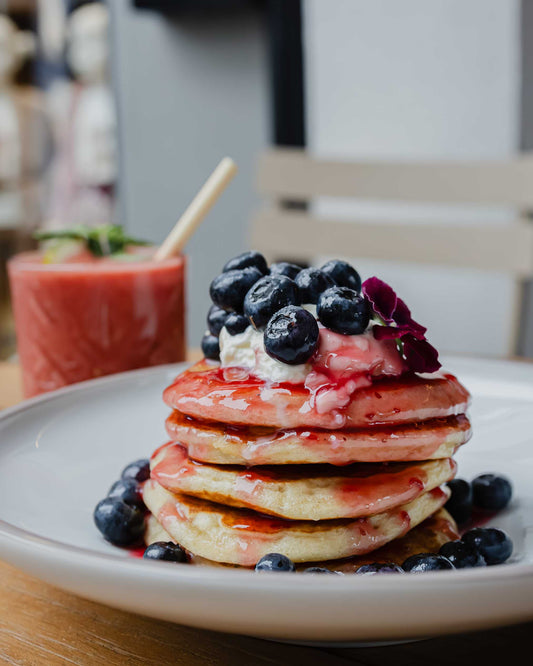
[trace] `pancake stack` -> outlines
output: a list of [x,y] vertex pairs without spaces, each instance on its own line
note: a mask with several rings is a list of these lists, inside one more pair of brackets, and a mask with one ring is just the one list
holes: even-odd
[[349,570],[367,561],[402,561],[412,553],[433,549],[458,536],[453,521],[442,508],[450,494],[445,484],[455,475],[456,465],[451,455],[470,438],[470,424],[465,414],[470,396],[454,376],[442,373],[421,374],[407,373],[398,377],[379,377],[353,392],[348,403],[325,411],[316,409],[316,395],[303,384],[265,382],[242,368],[226,367],[205,359],[181,374],[164,392],[164,401],[173,410],[165,423],[170,441],[155,451],[151,460],[151,477],[144,486],[144,500],[151,513],[146,536],[147,543],[161,540],[177,542],[194,556],[215,563],[253,567],[262,556],[274,552],[284,554],[296,563],[318,563],[336,570]]

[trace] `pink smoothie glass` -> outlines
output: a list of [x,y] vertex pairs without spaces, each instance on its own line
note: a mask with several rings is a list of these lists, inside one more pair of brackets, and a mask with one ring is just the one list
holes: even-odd
[[112,257],[96,258],[85,252],[61,263],[44,263],[40,252],[23,253],[8,261],[8,268],[20,360],[22,368],[24,393],[28,397],[73,383],[127,370],[185,360],[185,258],[180,256],[156,262],[145,249],[120,260]]

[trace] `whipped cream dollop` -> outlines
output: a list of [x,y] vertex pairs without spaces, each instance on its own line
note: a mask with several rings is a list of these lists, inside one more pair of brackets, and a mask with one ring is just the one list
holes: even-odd
[[371,376],[400,375],[404,369],[404,363],[393,340],[376,340],[373,335],[371,326],[364,334],[349,336],[336,333],[319,324],[319,345],[312,362],[298,365],[288,365],[269,356],[266,352],[262,333],[249,326],[242,334],[230,335],[224,326],[220,333],[220,360],[222,368],[233,367],[244,368],[257,377],[271,383],[304,383],[311,392],[320,392],[326,409],[326,401],[337,404],[346,402],[356,389],[371,384]]
[[289,365],[281,362],[269,356],[265,350],[262,332],[256,331],[251,325],[245,331],[236,335],[230,335],[224,326],[221,331],[219,338],[221,367],[235,367],[246,368],[253,374],[261,379],[275,383],[303,383],[311,370],[311,364]]

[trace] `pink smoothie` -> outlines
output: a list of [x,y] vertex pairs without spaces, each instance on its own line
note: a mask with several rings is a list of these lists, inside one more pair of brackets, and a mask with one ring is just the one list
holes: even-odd
[[182,256],[155,263],[143,249],[136,260],[120,260],[109,258],[95,258],[85,253],[61,263],[45,264],[39,252],[20,254],[7,262],[17,334],[18,350],[22,367],[24,391],[27,397],[73,383],[121,371],[185,360],[185,260]]

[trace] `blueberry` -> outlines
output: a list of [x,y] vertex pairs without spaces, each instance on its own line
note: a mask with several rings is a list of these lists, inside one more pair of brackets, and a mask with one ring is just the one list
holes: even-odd
[[413,555],[406,559],[402,566],[403,570],[407,572],[415,573],[456,569],[453,564],[448,558],[438,554],[426,553]]
[[95,524],[106,540],[115,545],[124,546],[134,544],[140,540],[144,531],[144,512],[135,506],[132,506],[118,499],[112,498],[105,498],[98,503],[94,511],[93,517]]
[[335,332],[347,335],[353,335],[362,334],[367,328],[370,318],[370,312],[368,304],[364,297],[349,287],[330,287],[320,295],[317,305],[317,314],[320,321],[324,326]]
[[295,571],[295,564],[287,557],[278,553],[269,553],[261,558],[257,563],[254,570],[259,572],[263,571],[276,571],[289,572]]
[[498,511],[504,509],[510,502],[512,495],[512,486],[509,480],[505,477],[494,474],[484,474],[477,477],[472,481],[473,501],[474,506],[485,510]]
[[485,560],[479,551],[471,545],[465,543],[461,540],[446,543],[439,549],[439,554],[449,559],[456,568],[466,568],[487,566]]
[[207,324],[209,332],[214,336],[218,336],[228,317],[229,313],[225,309],[220,308],[216,305],[212,305],[209,310],[207,317]]
[[510,556],[513,550],[513,544],[509,536],[503,531],[496,528],[474,528],[463,535],[462,540],[464,543],[478,550],[483,557],[488,565],[493,565],[505,562]]
[[277,262],[270,265],[270,275],[282,275],[294,280],[299,273],[302,269],[302,267],[292,263],[286,262]]
[[251,267],[258,269],[262,275],[268,274],[268,268],[267,263],[263,255],[256,251],[248,251],[250,252],[245,252],[229,260],[223,267],[223,272],[227,272],[231,270],[241,269]]
[[213,302],[222,309],[242,313],[243,309],[243,302],[246,294],[257,281],[262,277],[262,273],[255,267],[248,267],[243,269],[233,270],[229,270],[221,274],[214,279],[210,286],[210,295]]
[[264,334],[264,344],[267,354],[273,358],[289,365],[295,365],[304,363],[312,357],[318,347],[319,335],[319,329],[315,317],[305,309],[297,306],[291,305],[280,310],[270,318]]
[[361,279],[359,274],[349,263],[339,260],[330,260],[320,268],[322,271],[331,277],[336,285],[350,288],[358,292],[361,290]]
[[138,482],[146,481],[150,476],[150,463],[148,459],[140,459],[131,463],[124,468],[121,475],[121,479],[133,479]]
[[230,335],[236,335],[245,331],[250,322],[246,316],[235,313],[231,313],[227,318],[225,324],[226,329]]
[[372,563],[363,565],[356,570],[356,574],[363,575],[388,574],[403,573],[403,569],[397,564],[388,562],[389,563]]
[[304,570],[303,573],[309,573],[328,574],[341,575],[340,573],[323,567],[309,567]]
[[107,496],[110,498],[121,500],[127,504],[144,509],[144,502],[139,484],[132,478],[128,478],[124,479],[120,479],[113,484],[110,489]]
[[244,313],[250,320],[253,326],[258,330],[263,330],[271,317],[281,309],[289,305],[297,304],[300,302],[297,288],[295,282],[286,276],[276,275],[278,276],[265,276],[255,283],[245,296],[244,303]]
[[173,562],[186,563],[188,560],[185,550],[179,545],[172,542],[165,542],[161,541],[159,542],[155,542],[148,546],[143,554],[143,558],[147,559],[168,561]]
[[321,293],[331,287],[335,286],[335,283],[330,276],[318,269],[314,268],[307,268],[300,271],[295,280],[299,290],[301,302],[308,304],[316,304]]
[[470,519],[472,511],[472,486],[465,480],[457,478],[448,482],[447,485],[452,494],[446,503],[445,508],[452,516],[458,524],[462,524],[466,522]]
[[201,348],[205,358],[213,360],[220,360],[220,351],[219,338],[213,335],[206,333],[203,337],[201,343]]

